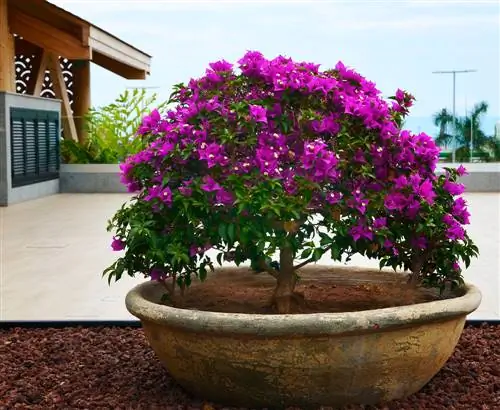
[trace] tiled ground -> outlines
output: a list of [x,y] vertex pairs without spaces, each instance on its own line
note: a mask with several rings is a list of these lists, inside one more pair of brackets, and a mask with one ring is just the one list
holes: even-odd
[[[7,320],[121,320],[132,319],[124,306],[124,297],[128,289],[144,279],[127,278],[110,286],[101,277],[101,271],[117,257],[109,248],[110,236],[105,229],[107,220],[122,203],[127,200],[127,195],[115,194],[73,194],[53,196],[0,209],[0,320]],[[482,306],[469,318],[474,319],[500,319],[500,194],[482,194],[474,193],[467,195],[472,215],[472,224],[468,230],[481,250],[481,257],[473,263],[466,275],[468,280],[478,285],[483,293]],[[373,266],[372,262],[360,258],[352,260],[354,265]]]

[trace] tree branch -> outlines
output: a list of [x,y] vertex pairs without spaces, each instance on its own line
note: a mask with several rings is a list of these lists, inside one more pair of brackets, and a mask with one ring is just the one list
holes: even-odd
[[410,269],[411,269],[411,273],[409,277],[409,283],[414,286],[417,286],[420,282],[422,278],[422,269],[427,261],[429,257],[429,249],[424,250],[426,251],[417,250],[416,254],[412,257]]
[[[314,258],[310,258],[302,262],[295,266],[294,265],[294,270],[298,270],[310,263],[312,262],[316,262]],[[333,244],[324,249],[323,254],[324,254],[330,250],[332,248]]]
[[175,278],[174,276],[174,281],[173,283],[169,283],[165,280],[162,280],[160,281],[162,284],[167,290],[170,295],[173,296],[175,292]]
[[261,272],[264,271],[271,275],[272,276],[277,279],[279,275],[279,271],[269,266],[263,258],[262,258],[258,260],[258,266],[260,270],[261,268]]

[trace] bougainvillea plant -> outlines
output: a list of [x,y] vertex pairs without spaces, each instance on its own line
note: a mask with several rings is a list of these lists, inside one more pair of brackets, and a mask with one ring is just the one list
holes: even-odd
[[125,253],[103,273],[116,280],[125,272],[132,276],[139,273],[163,283],[172,296],[179,287],[181,294],[196,276],[203,281],[216,262],[250,263],[255,270],[265,272],[277,279],[272,301],[278,313],[289,313],[298,299],[295,289],[298,269],[326,255],[336,261],[347,261],[355,254],[378,259],[381,267],[408,270],[410,283],[442,288],[448,283],[457,288],[463,284],[461,262],[467,266],[478,250],[463,228],[470,221],[463,194],[464,187],[456,181],[466,171],[462,168],[448,169],[442,176],[435,173],[439,152],[431,137],[423,133],[416,135],[402,128],[402,123],[415,98],[398,89],[394,96],[384,100],[374,84],[340,62],[331,70],[321,71],[316,64],[297,62],[281,56],[268,61],[260,52],[248,52],[238,62],[238,69],[224,60],[210,64],[204,76],[176,86],[170,100],[176,107],[164,113],[154,111],[144,119],[137,134],[149,140],[149,147],[127,159],[121,166],[123,183],[136,195],[116,213],[107,228],[114,233],[112,248]]

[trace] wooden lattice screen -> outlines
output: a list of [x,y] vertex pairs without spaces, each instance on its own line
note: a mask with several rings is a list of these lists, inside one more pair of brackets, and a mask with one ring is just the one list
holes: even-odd
[[[15,63],[16,79],[16,92],[22,94],[26,94],[27,90],[27,83],[33,74],[33,60],[40,57],[33,55],[20,55],[16,55]],[[60,62],[67,91],[70,102],[70,107],[72,107],[73,101],[73,73],[72,69],[73,63],[66,58],[60,57]],[[55,98],[55,95],[53,87],[53,83],[50,76],[50,72],[46,71],[45,73],[41,96],[47,98]]]

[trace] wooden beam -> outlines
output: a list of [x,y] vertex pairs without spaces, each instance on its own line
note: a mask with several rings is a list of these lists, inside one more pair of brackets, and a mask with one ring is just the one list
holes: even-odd
[[78,140],[78,136],[73,116],[71,109],[70,102],[59,58],[56,54],[48,54],[49,69],[56,97],[62,101],[62,120],[65,139],[72,139],[76,141]]
[[11,32],[11,28],[9,27],[8,12],[8,4],[7,0],[0,0],[0,91],[15,92],[15,47],[14,38]]
[[[42,58],[43,60],[43,52],[39,51],[34,54],[29,54],[30,58],[31,65],[31,69],[29,77],[26,81],[26,94],[30,95],[39,96],[39,93],[35,93],[35,90],[40,73],[44,71],[43,63]],[[43,76],[42,78],[42,84],[43,82]]]
[[78,133],[79,142],[85,141],[87,137],[87,133],[85,121],[85,116],[91,107],[91,88],[90,83],[91,79],[90,72],[90,62],[86,60],[81,61],[73,61],[73,69],[72,67],[73,75],[73,112],[75,123]]
[[44,50],[38,46],[27,41],[19,37],[15,37],[15,45],[16,55],[22,55],[27,56],[36,55],[42,52]]
[[146,79],[147,75],[146,71],[129,66],[115,60],[105,55],[95,51],[94,50],[93,55],[92,62],[110,71],[127,79],[140,80]]
[[[31,74],[30,81],[28,82],[27,93],[34,96],[39,97],[43,89],[43,86],[45,75],[46,70],[50,69],[49,62],[50,55],[45,51],[41,52],[38,59],[37,57],[34,63],[38,66],[33,65],[33,70]],[[37,59],[39,63],[36,63]]]
[[[72,35],[77,38],[80,38],[86,46],[88,42],[88,31],[90,23],[53,4],[52,4],[45,0],[32,0],[28,1],[24,0],[10,0],[10,6],[15,8],[25,13],[54,27]],[[37,2],[36,6],[32,5],[35,1]]]
[[89,34],[89,43],[94,53],[97,52],[125,65],[145,72],[149,74],[151,62],[151,56],[136,48],[122,41],[116,37],[102,30],[95,26],[91,26]]
[[70,59],[91,59],[91,52],[90,47],[83,44],[82,37],[78,38],[68,33],[58,29],[15,8],[9,9],[9,15],[10,31],[22,36],[26,40],[54,54]]

